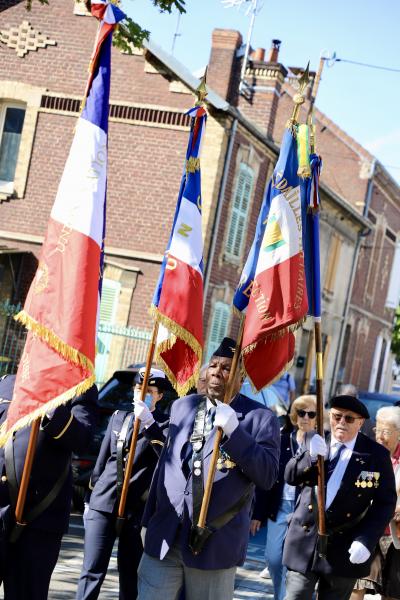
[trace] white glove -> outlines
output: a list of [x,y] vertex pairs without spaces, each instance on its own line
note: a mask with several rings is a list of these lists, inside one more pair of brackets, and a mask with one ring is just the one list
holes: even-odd
[[230,437],[234,430],[238,427],[239,423],[236,413],[228,404],[223,403],[220,401],[216,401],[217,404],[214,421],[214,426],[222,428],[226,436]]
[[143,548],[145,544],[145,540],[147,529],[146,527],[142,527],[141,530],[140,534],[142,542]]
[[327,453],[327,448],[326,443],[323,437],[318,434],[314,434],[310,441],[310,455],[313,460],[317,459],[318,456],[322,456],[325,457]]
[[357,541],[353,541],[348,551],[350,555],[349,559],[352,564],[358,564],[366,562],[370,556],[370,552],[361,542]]
[[135,419],[139,419],[141,421],[141,425],[146,429],[153,424],[155,420],[151,412],[146,404],[140,400],[135,399],[134,404],[134,411]]

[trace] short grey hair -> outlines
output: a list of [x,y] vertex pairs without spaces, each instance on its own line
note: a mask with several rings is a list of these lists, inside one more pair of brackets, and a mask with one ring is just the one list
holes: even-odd
[[396,428],[400,430],[400,406],[386,406],[379,409],[376,414],[376,420],[380,419],[381,420],[388,421],[393,424]]

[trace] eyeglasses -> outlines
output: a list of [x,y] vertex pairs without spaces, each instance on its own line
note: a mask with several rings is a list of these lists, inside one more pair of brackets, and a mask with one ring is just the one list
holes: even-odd
[[336,422],[340,422],[343,418],[344,419],[346,423],[351,424],[355,422],[355,420],[359,419],[363,419],[363,417],[354,417],[350,415],[345,415],[341,413],[336,413],[332,411],[331,410],[331,415]]
[[314,419],[316,416],[316,412],[314,411],[308,411],[301,409],[296,409],[297,415],[302,418],[304,418],[307,414],[310,419]]
[[392,434],[397,432],[397,434],[399,430],[395,429],[393,430],[383,429],[379,429],[375,427],[374,426],[373,430],[376,435],[381,435],[382,437],[389,438]]

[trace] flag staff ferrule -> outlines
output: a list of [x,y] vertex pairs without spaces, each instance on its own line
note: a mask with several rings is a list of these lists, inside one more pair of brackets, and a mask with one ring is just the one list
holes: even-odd
[[293,97],[293,101],[295,105],[293,108],[292,114],[286,125],[287,128],[292,130],[297,125],[301,106],[305,101],[304,93],[307,86],[309,82],[309,61],[306,68],[306,69],[298,80],[299,89]]

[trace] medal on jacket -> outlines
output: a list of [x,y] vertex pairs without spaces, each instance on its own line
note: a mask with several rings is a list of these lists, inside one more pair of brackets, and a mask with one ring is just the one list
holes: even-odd
[[217,460],[217,468],[218,470],[227,469],[231,469],[235,467],[236,463],[232,461],[228,454],[223,450],[220,447],[219,452],[219,456]]

